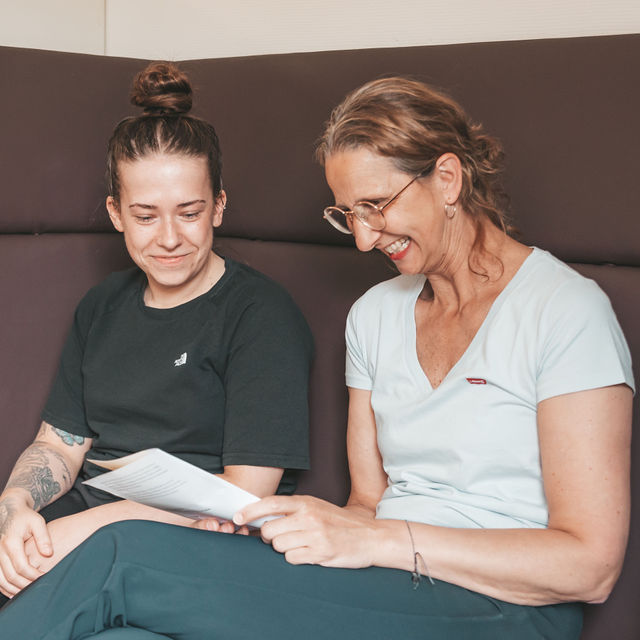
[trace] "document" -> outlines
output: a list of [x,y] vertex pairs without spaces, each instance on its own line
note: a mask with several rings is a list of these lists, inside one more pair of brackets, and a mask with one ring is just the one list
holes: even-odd
[[[113,460],[88,460],[94,464],[110,471],[82,483],[126,499],[195,519],[214,517],[230,520],[237,511],[246,505],[258,501],[258,497],[200,468],[157,448],[152,448]],[[248,523],[252,526],[258,527],[274,517],[267,517]]]

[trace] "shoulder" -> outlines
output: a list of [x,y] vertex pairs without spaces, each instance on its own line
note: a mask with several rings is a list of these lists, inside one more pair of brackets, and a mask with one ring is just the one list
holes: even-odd
[[348,352],[352,353],[371,354],[375,351],[381,335],[386,335],[390,333],[400,339],[411,315],[411,308],[424,285],[425,279],[423,275],[401,275],[377,284],[367,291],[352,305],[347,318],[345,329],[345,339]]
[[144,282],[144,275],[136,266],[126,270],[112,273],[101,282],[90,289],[83,297],[78,305],[76,312],[76,317],[87,319],[101,313],[107,312],[112,308],[122,303],[123,299],[130,297],[139,291]]
[[424,275],[400,275],[374,285],[354,302],[349,313],[350,318],[363,317],[380,317],[386,310],[394,311],[399,303],[416,294],[424,285],[425,279]]
[[426,278],[422,275],[398,275],[388,280],[378,283],[372,287],[356,300],[353,307],[375,307],[387,300],[398,299],[402,299],[413,294],[417,287],[422,288]]
[[535,249],[534,260],[528,275],[526,286],[529,295],[543,307],[543,315],[554,321],[559,317],[572,318],[578,320],[600,315],[609,316],[615,316],[608,297],[595,281],[584,276],[568,265],[544,250]]
[[226,258],[226,275],[223,288],[218,291],[213,291],[210,299],[213,304],[220,303],[224,305],[228,317],[236,319],[240,325],[257,327],[264,332],[267,328],[270,332],[294,330],[311,335],[305,318],[290,294],[284,287],[264,274],[244,264]]
[[213,291],[212,301],[216,298],[218,293],[222,294],[227,304],[236,311],[249,308],[253,310],[260,309],[287,312],[299,314],[300,312],[292,297],[284,287],[269,277],[247,265],[225,258],[226,268],[224,287],[218,292]]
[[624,335],[608,297],[595,281],[585,277],[564,263],[545,253],[538,266],[538,281],[531,289],[538,313],[530,314],[525,311],[528,317],[522,318],[522,325],[534,326],[537,332],[537,350],[538,400],[559,394],[616,384],[623,382],[634,388],[630,353]]
[[266,275],[245,264],[227,258],[225,259],[226,267],[229,273],[229,282],[232,286],[231,289],[238,294],[247,295],[252,299],[263,300],[271,300],[271,299],[292,301],[291,296],[284,287]]
[[115,294],[119,294],[132,288],[133,287],[137,288],[144,282],[145,278],[144,274],[135,266],[125,270],[112,273],[99,283],[90,289],[87,294],[99,299],[108,298]]

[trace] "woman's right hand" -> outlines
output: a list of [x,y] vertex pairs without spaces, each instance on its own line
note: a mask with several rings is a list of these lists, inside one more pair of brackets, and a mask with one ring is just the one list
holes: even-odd
[[53,550],[50,536],[45,522],[41,515],[28,506],[25,499],[20,495],[7,490],[0,500],[0,590],[6,597],[12,597],[43,573],[29,560],[25,551],[26,540],[33,539],[36,551],[43,557],[51,556]]
[[372,566],[376,531],[385,525],[374,519],[374,512],[359,505],[340,507],[328,502],[311,496],[295,495],[291,496],[271,496],[246,506],[234,515],[234,521],[239,525],[269,516],[281,516],[268,521],[259,529],[264,542],[272,545],[275,550],[284,554],[287,562],[294,564],[317,564],[328,567],[359,568]]

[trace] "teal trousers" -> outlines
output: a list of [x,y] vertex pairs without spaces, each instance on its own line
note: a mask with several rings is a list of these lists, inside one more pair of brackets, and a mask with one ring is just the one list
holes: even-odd
[[169,638],[184,640],[302,640],[424,640],[577,640],[581,631],[582,615],[580,604],[529,607],[510,604],[437,580],[433,586],[426,579],[414,590],[407,571],[378,568],[350,570],[307,565],[295,566],[287,564],[283,556],[257,538],[214,533],[149,522],[131,521],[105,526],[48,573],[24,590],[0,611],[0,637],[27,640],[79,640],[92,637],[101,640],[147,640]]

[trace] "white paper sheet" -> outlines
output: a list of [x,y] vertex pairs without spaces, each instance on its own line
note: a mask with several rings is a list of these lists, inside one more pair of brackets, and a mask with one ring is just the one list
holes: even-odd
[[[206,517],[215,517],[231,520],[234,514],[245,505],[258,501],[258,497],[216,476],[155,447],[114,460],[105,461],[89,460],[95,464],[112,470],[82,483],[88,485],[120,497],[195,519]],[[259,527],[273,516],[250,522],[251,526]]]

